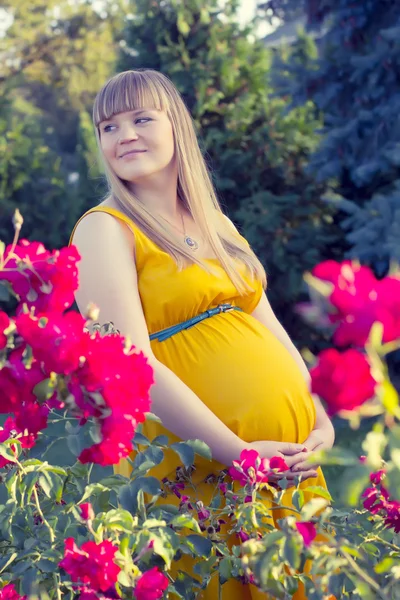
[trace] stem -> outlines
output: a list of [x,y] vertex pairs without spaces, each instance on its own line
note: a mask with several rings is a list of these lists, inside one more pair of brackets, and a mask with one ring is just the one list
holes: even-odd
[[52,544],[54,543],[55,539],[54,533],[50,525],[44,516],[44,515],[41,509],[36,487],[34,485],[33,489],[33,493],[35,501],[35,503],[38,513],[42,520],[43,524],[47,527],[49,531],[49,535],[51,543]]
[[338,549],[346,559],[350,566],[359,577],[366,583],[376,592],[377,596],[383,600],[388,600],[386,595],[381,593],[379,585],[371,578],[370,578],[368,574],[363,571],[355,561],[344,549],[339,546]]
[[[37,487],[33,486],[33,493],[35,501],[35,503],[38,513],[41,518],[44,525],[48,528],[50,540],[52,544],[54,543],[55,539],[54,533],[50,525],[44,516],[40,504],[39,499],[36,488]],[[23,466],[18,460],[19,459],[15,459],[15,461],[18,466],[23,474],[26,475],[27,473]]]
[[59,582],[58,577],[56,573],[54,573],[53,576],[57,597],[58,600],[62,600],[61,592],[59,586]]
[[399,552],[399,546],[397,546],[377,536],[373,536],[373,537],[365,539],[365,542],[373,542],[375,541],[380,543],[391,548],[392,549],[397,552]]

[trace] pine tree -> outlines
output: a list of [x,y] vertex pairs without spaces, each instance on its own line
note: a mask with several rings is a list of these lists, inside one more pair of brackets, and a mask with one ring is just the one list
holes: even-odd
[[400,3],[389,0],[379,0],[365,2],[322,0],[272,0],[263,5],[268,12],[286,18],[286,9],[306,12],[309,30],[319,29],[318,55],[299,67],[291,57],[291,53],[285,58],[277,51],[274,82],[279,93],[289,96],[292,101],[289,107],[298,107],[311,100],[314,104],[316,113],[323,115],[320,144],[311,157],[309,167],[318,182],[326,182],[333,191],[326,197],[341,210],[341,223],[346,232],[350,248],[347,255],[357,257],[371,265],[379,276],[386,274],[391,259],[400,260],[400,48]]

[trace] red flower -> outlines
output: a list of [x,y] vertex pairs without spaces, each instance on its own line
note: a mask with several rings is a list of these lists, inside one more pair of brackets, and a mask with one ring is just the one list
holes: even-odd
[[317,534],[316,528],[313,522],[297,522],[296,527],[303,539],[304,544],[307,548],[315,538]]
[[64,248],[50,252],[40,242],[31,242],[21,238],[11,254],[12,245],[7,246],[5,253],[5,259],[7,259],[7,271],[0,272],[0,280],[5,279],[10,282],[15,293],[20,297],[21,303],[17,310],[17,314],[21,310],[23,301],[30,307],[35,307],[37,314],[55,312],[62,312],[71,306],[74,301],[74,293],[78,288],[78,271],[76,263],[81,259],[74,246]]
[[328,349],[321,352],[318,357],[318,364],[310,370],[312,381],[312,392],[317,394],[326,400],[328,413],[332,415],[341,410],[353,410],[374,396],[377,383],[372,375],[369,363],[365,355],[354,349],[350,349],[340,354],[336,349]]
[[6,347],[7,341],[7,337],[4,333],[4,332],[10,325],[10,320],[8,316],[4,311],[0,311],[0,350]]
[[119,566],[114,563],[114,556],[118,549],[117,546],[113,545],[110,541],[106,540],[98,544],[92,541],[85,542],[79,550],[73,538],[68,538],[65,541],[64,559],[59,564],[70,576],[72,581],[89,585],[92,590],[106,591],[117,582],[118,575],[121,570]]
[[246,449],[241,452],[239,461],[233,461],[233,467],[229,468],[229,473],[232,479],[240,482],[243,486],[248,483],[252,485],[268,481],[271,474],[276,471],[278,472],[282,472],[289,469],[284,460],[280,457],[274,457],[269,460],[266,457],[261,459],[259,453],[255,450],[246,450]]
[[16,592],[15,586],[13,583],[9,583],[0,589],[0,600],[26,600],[26,596],[20,596],[17,591]]
[[81,514],[82,519],[86,521],[92,520],[95,518],[95,514],[92,506],[91,503],[83,503],[79,505],[79,507]]
[[163,573],[159,571],[157,567],[153,567],[152,569],[143,573],[139,579],[137,580],[134,592],[136,600],[157,600],[163,597],[164,592],[168,586],[168,578]]

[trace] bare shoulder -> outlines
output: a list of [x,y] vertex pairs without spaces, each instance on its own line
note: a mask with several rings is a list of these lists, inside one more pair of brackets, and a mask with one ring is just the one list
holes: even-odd
[[85,215],[78,224],[74,233],[72,243],[78,246],[107,247],[111,246],[117,248],[121,246],[121,236],[125,245],[127,244],[130,250],[134,252],[135,246],[134,232],[120,219],[109,213],[102,211],[94,211]]

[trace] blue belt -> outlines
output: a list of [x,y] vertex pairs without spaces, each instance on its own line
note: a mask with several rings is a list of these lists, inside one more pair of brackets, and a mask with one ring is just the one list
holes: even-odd
[[159,342],[163,341],[169,338],[175,334],[181,331],[189,328],[195,325],[205,319],[217,314],[231,310],[243,310],[239,307],[229,304],[222,304],[214,308],[208,310],[192,318],[173,326],[167,328],[158,332],[149,335],[150,340],[158,339]]

